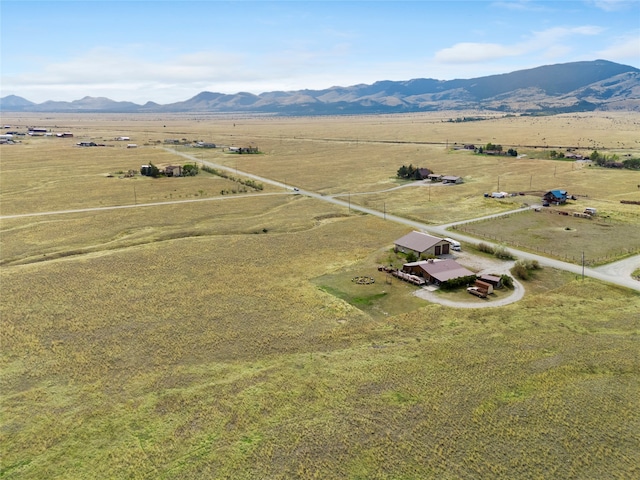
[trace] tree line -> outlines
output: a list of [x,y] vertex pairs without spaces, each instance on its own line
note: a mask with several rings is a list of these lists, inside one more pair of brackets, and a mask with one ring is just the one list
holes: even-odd
[[408,166],[402,165],[397,172],[397,177],[402,179],[421,180],[425,178],[427,174],[428,175],[432,173],[432,171],[428,169],[419,167],[415,167],[411,164]]

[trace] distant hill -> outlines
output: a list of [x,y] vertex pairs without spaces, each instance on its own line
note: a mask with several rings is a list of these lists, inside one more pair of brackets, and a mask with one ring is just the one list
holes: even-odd
[[49,101],[37,104],[20,97],[12,95],[0,99],[0,110],[22,112],[147,112],[151,113],[190,112],[239,112],[271,113],[289,115],[361,114],[372,113],[393,113],[446,110],[482,110],[521,113],[553,113],[598,110],[640,110],[640,69],[604,60],[597,60],[544,66],[504,74],[468,79],[459,79],[446,81],[431,79],[414,79],[406,81],[380,81],[370,85],[363,84],[346,87],[334,87],[322,90],[276,91],[256,95],[244,92],[229,94],[203,92],[185,101],[162,105],[152,102],[141,105],[129,102],[116,102],[106,98],[87,97],[70,102]]

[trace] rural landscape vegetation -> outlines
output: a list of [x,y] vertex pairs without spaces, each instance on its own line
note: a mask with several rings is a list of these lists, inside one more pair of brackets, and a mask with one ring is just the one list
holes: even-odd
[[[4,98],[2,118],[5,133],[0,150],[0,251],[2,372],[0,479],[160,478],[332,478],[371,479],[470,478],[633,478],[640,475],[640,137],[640,114],[614,98],[606,108],[593,102],[566,111],[567,97],[548,111],[452,110],[286,116],[267,112],[165,111],[39,111],[22,101],[12,112]],[[465,284],[436,289],[418,287],[389,273],[418,258],[394,248],[396,240],[416,230],[457,240],[462,246],[446,255],[473,272],[501,276],[504,285],[485,298],[469,294]],[[603,88],[627,89],[639,73],[619,72],[616,82],[598,81]],[[567,194],[557,206],[549,192]],[[429,174],[453,180],[431,181]]]

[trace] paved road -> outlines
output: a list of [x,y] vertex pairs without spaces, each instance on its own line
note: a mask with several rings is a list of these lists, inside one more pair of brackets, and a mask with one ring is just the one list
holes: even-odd
[[[456,222],[444,225],[434,226],[415,221],[370,208],[351,203],[349,199],[345,201],[337,198],[298,188],[294,191],[295,186],[221,165],[169,148],[164,148],[169,152],[182,157],[190,161],[200,163],[219,170],[223,170],[288,190],[289,194],[299,194],[353,210],[373,215],[386,220],[406,225],[412,228],[432,234],[451,237],[457,240],[472,243],[477,243],[478,239],[460,233],[456,231],[447,231],[448,227],[466,222]],[[508,248],[518,258],[538,261],[541,265],[551,267],[594,278],[602,281],[640,291],[640,282],[633,279],[630,275],[635,269],[640,268],[640,254],[608,265],[595,268],[588,268],[516,249]],[[170,204],[219,200],[220,196],[213,199],[200,199],[105,207],[99,207],[51,212],[45,212],[15,215],[1,216],[0,219],[17,218],[21,217],[70,213],[77,213],[126,208],[133,208],[165,205]],[[505,212],[480,218],[491,218],[523,210],[518,209],[510,212]],[[251,196],[262,195],[273,195],[278,193],[269,194],[251,194]],[[227,199],[238,198],[237,195],[232,197],[221,197]],[[488,244],[493,243],[482,240]]]

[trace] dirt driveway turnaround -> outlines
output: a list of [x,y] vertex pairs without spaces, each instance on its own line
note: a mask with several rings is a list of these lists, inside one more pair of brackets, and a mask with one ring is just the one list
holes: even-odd
[[[423,288],[416,291],[414,295],[430,302],[436,303],[455,308],[486,308],[503,306],[520,300],[524,296],[525,290],[521,283],[514,278],[514,290],[509,296],[495,300],[487,299],[471,299],[467,302],[454,301],[441,298],[436,292]],[[514,265],[515,261],[501,261],[468,254],[465,252],[459,252],[455,255],[450,256],[466,267],[478,271],[478,275],[485,274],[510,274],[509,271]]]

